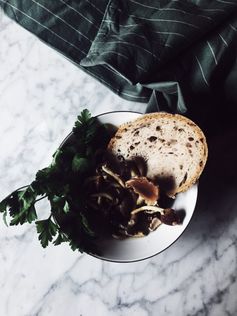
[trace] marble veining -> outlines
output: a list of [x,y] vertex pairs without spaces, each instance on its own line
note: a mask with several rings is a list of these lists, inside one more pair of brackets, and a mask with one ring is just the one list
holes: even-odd
[[[145,261],[128,264],[122,264],[103,262],[87,255],[71,251],[67,245],[53,246],[42,249],[37,239],[36,228],[30,224],[17,227],[6,227],[0,220],[0,315],[9,316],[92,316],[149,316],[153,315],[200,316],[204,315],[217,316],[237,315],[236,293],[237,289],[237,194],[237,170],[236,165],[237,151],[229,145],[235,140],[236,130],[231,130],[210,140],[210,154],[207,167],[200,181],[198,203],[192,220],[186,231],[176,243],[163,253]],[[115,110],[131,110],[145,112],[145,105],[126,101],[116,96],[105,87],[73,65],[63,57],[1,14],[0,19],[0,146],[0,199],[18,187],[31,182],[36,171],[49,163],[53,152],[70,131],[78,113],[86,107],[94,114]],[[45,209],[41,206],[42,215]]]

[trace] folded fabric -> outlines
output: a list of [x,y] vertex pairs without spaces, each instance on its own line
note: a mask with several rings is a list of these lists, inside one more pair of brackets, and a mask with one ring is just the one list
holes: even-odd
[[147,102],[151,93],[149,89],[143,88],[140,85],[132,86],[125,80],[105,65],[99,65],[92,68],[81,67],[80,62],[87,54],[90,47],[98,31],[106,9],[109,0],[59,0],[55,1],[41,0],[0,0],[0,6],[8,16],[53,48],[60,52],[79,67],[94,77],[113,91],[122,97],[131,100],[142,102]]
[[[230,6],[224,10],[224,6],[222,2],[216,4],[215,9],[211,9],[211,1],[204,7],[185,1],[147,1],[139,2],[135,0],[126,1],[116,0],[111,0],[108,6],[98,32],[86,57],[79,64],[86,67],[106,64],[117,72],[133,84],[145,84],[157,81],[157,75],[171,61],[176,59],[195,43],[216,28],[226,17],[232,13],[233,7]],[[209,42],[209,48],[214,58],[219,58],[214,56],[214,50]]]
[[228,0],[143,0],[86,0],[82,1],[74,0],[61,0],[55,1],[37,0],[0,0],[0,6],[10,17],[51,46],[59,51],[82,69],[97,79],[123,98],[148,103],[148,111],[162,110],[172,112],[179,112],[198,120],[201,125],[205,122],[210,124],[210,117],[217,116],[222,117],[223,110],[236,111],[237,95],[235,84],[237,77],[237,2]]

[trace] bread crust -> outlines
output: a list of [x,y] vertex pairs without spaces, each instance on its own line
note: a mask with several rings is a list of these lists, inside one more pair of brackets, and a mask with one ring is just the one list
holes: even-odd
[[[188,190],[192,185],[196,183],[204,169],[207,160],[208,154],[208,147],[205,135],[204,134],[197,124],[188,118],[182,115],[178,114],[172,114],[164,112],[158,112],[154,113],[145,114],[138,118],[134,120],[121,125],[117,131],[115,135],[110,141],[108,145],[108,150],[117,156],[121,154],[116,150],[117,143],[122,139],[126,137],[126,132],[129,130],[140,129],[140,130],[144,127],[155,122],[159,123],[161,120],[166,120],[172,124],[178,123],[180,122],[186,126],[188,130],[193,130],[199,139],[200,140],[199,145],[202,152],[201,161],[202,163],[195,165],[196,170],[194,171],[192,176],[180,186],[176,186],[173,194],[174,194]],[[128,146],[130,145],[129,140],[132,146],[132,140],[126,139],[128,142]],[[179,157],[175,158],[179,160]],[[155,149],[156,144],[154,144]]]

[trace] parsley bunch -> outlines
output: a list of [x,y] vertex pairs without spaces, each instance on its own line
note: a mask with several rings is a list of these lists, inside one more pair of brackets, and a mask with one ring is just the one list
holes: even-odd
[[[73,250],[77,249],[81,251],[88,247],[88,243],[95,235],[90,226],[86,217],[85,212],[86,207],[85,200],[85,196],[86,192],[83,191],[83,182],[94,170],[96,165],[95,152],[100,149],[105,147],[110,138],[104,125],[100,124],[96,118],[91,116],[88,110],[83,110],[78,117],[69,140],[67,141],[54,153],[51,165],[37,172],[35,179],[30,185],[17,189],[0,202],[0,213],[3,213],[3,220],[7,226],[7,217],[10,216],[10,225],[16,225],[35,222],[39,240],[42,246],[46,248],[51,241],[54,245],[58,245],[64,242],[68,242]],[[35,205],[38,201],[45,198],[48,199],[50,206],[50,214],[48,218],[39,221]],[[68,227],[65,231],[60,223],[61,218],[66,222],[74,224],[74,229],[80,233],[75,236]]]

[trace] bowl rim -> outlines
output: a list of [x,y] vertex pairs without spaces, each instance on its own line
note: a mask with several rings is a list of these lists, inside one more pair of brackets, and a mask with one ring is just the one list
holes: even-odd
[[[195,211],[197,203],[198,191],[198,181],[192,186],[196,186],[197,193],[196,194],[195,201],[195,205],[189,221],[185,228],[184,229],[178,237],[171,243],[160,251],[157,252],[149,256],[136,259],[128,260],[111,259],[88,252],[85,249],[83,252],[99,260],[100,260],[112,263],[131,263],[138,262],[153,258],[154,257],[162,253],[169,248],[183,235],[190,223],[193,217],[193,215]],[[97,118],[106,115],[116,113],[127,113],[142,114],[140,115],[147,114],[141,112],[125,110],[116,110],[118,111],[114,111],[104,112],[100,114],[93,116],[93,117]],[[63,140],[59,146],[59,148],[63,146],[73,133],[72,130]]]

